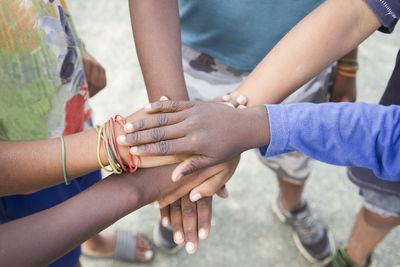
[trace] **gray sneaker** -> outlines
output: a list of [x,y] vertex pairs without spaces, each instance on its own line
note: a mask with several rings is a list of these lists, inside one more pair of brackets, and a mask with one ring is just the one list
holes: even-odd
[[281,204],[280,197],[278,196],[277,200],[273,202],[272,207],[273,211],[282,222],[285,223],[291,227],[293,231],[293,236],[296,246],[304,257],[309,261],[313,263],[324,263],[329,260],[329,256],[331,256],[335,250],[334,244],[334,240],[332,235],[318,218],[312,214],[310,208],[305,200],[304,203],[301,207],[295,209],[290,212],[284,210]]
[[153,232],[153,241],[156,246],[156,247],[169,254],[174,254],[184,247],[184,245],[179,245],[174,242],[173,238],[173,234],[172,227],[166,227],[162,226],[161,221],[159,221],[154,225]]

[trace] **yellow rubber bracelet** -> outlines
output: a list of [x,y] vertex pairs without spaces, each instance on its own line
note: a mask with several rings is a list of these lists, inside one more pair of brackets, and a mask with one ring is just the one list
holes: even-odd
[[354,78],[356,77],[356,73],[349,74],[349,73],[338,70],[337,69],[337,73],[345,77]]
[[102,164],[100,156],[101,142],[101,133],[103,129],[103,126],[101,126],[99,131],[98,132],[98,142],[97,153],[97,157],[99,164],[103,170],[105,170],[107,172],[111,173],[114,171],[108,169]]

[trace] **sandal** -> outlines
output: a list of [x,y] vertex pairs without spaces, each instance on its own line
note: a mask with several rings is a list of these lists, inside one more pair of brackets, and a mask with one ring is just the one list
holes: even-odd
[[137,237],[137,233],[129,231],[121,230],[117,230],[115,234],[116,234],[115,245],[114,251],[112,256],[104,256],[90,255],[82,253],[83,256],[94,259],[113,259],[133,263],[146,263],[150,262],[153,258],[153,251],[151,251],[152,254],[150,259],[146,261],[141,261],[136,259]]

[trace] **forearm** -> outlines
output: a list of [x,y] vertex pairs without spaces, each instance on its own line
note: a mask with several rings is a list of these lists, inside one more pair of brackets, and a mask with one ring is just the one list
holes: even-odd
[[[63,182],[62,145],[59,137],[54,139],[26,142],[0,142],[0,168],[2,169],[1,180],[0,195],[6,195],[30,192],[58,184]],[[100,167],[96,157],[97,137],[95,129],[64,137],[66,171],[68,179],[72,179],[95,170]],[[108,165],[107,158],[104,149],[101,154],[101,158],[103,163]]]
[[[0,168],[3,172],[0,176],[1,184],[0,191],[0,195],[7,195],[25,193],[49,187],[64,182],[63,173],[62,150],[62,146],[60,138],[27,142],[0,142]],[[72,135],[64,136],[65,152],[65,162],[67,178],[70,180],[100,168],[97,156],[98,140],[96,131],[94,129]],[[140,159],[139,167],[151,167],[174,163],[181,160],[179,156],[163,156],[158,157],[144,157]],[[127,118],[127,121],[131,121],[146,117],[147,115],[143,110],[139,110]],[[101,163],[106,166],[109,165],[107,153],[103,145],[100,147]],[[127,163],[128,155],[128,147],[122,146],[117,147],[125,163]],[[124,134],[122,127],[117,123],[115,123],[116,136]]]
[[400,138],[400,106],[386,106],[361,103],[332,103],[320,104],[302,103],[287,105],[267,105],[268,109],[271,137],[269,147],[260,149],[268,156],[294,151],[299,151],[321,161],[337,165],[366,167],[373,170],[379,177],[390,180],[400,180]]
[[45,266],[69,251],[119,219],[146,204],[155,200],[160,193],[160,188],[172,187],[174,186],[169,177],[174,166],[167,166],[154,169],[145,169],[133,174],[125,174],[104,179],[89,189],[54,207],[49,209],[0,226],[0,234],[2,242],[0,242],[0,266]]
[[171,99],[182,100],[187,100],[188,96],[184,79],[182,65],[180,27],[180,23],[178,11],[177,0],[166,0],[162,1],[152,0],[130,0],[130,5],[131,19],[137,53],[147,90],[149,99],[151,102],[159,100],[160,97],[164,95]]
[[245,81],[235,90],[234,94],[241,94],[247,97],[249,106],[259,105],[267,103],[279,103],[294,91],[335,61],[351,51],[379,27],[380,23],[377,17],[363,0],[327,0],[295,26],[270,52],[253,71]]

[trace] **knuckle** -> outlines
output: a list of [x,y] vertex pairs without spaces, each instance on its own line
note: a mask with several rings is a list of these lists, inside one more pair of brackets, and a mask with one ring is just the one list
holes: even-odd
[[177,222],[173,222],[171,225],[173,229],[174,233],[176,231],[182,230],[182,226],[181,223]]
[[159,153],[164,155],[168,153],[171,149],[170,144],[166,141],[162,141],[158,143],[157,144],[157,149]]
[[[205,209],[209,209],[211,206],[209,202],[207,201],[203,201],[199,200],[201,201],[197,201],[197,207],[204,210]],[[205,196],[203,193],[202,196],[204,195]],[[203,192],[204,194],[204,191]]]
[[139,136],[137,132],[136,132],[129,134],[126,136],[127,140],[128,143],[133,144],[134,144],[138,142]]
[[150,152],[152,151],[152,147],[151,144],[146,144],[138,146],[138,151],[141,152]]
[[175,100],[171,100],[170,102],[169,100],[169,105],[171,110],[174,111],[178,111],[180,106],[179,101]]
[[134,131],[141,130],[145,127],[145,121],[143,120],[140,120],[136,121],[131,124]]
[[181,206],[179,205],[174,205],[176,204],[170,206],[171,212],[175,213],[180,212],[181,212]]
[[163,140],[165,136],[165,131],[163,129],[159,128],[154,128],[150,130],[150,135],[152,140],[157,142]]
[[185,235],[189,236],[188,237],[188,238],[192,238],[196,236],[197,234],[197,233],[196,229],[192,226],[186,226],[185,229]]
[[196,211],[194,206],[190,205],[183,207],[182,212],[182,214],[186,217],[191,217],[195,216]]
[[198,169],[196,164],[196,160],[191,160],[186,167],[184,173],[184,175],[188,175],[194,173]]
[[156,119],[159,126],[164,126],[168,124],[169,119],[167,115],[168,114],[161,114],[157,116]]
[[204,226],[202,227],[206,226],[208,228],[210,225],[210,220],[207,218],[199,218],[198,221],[199,225]]

